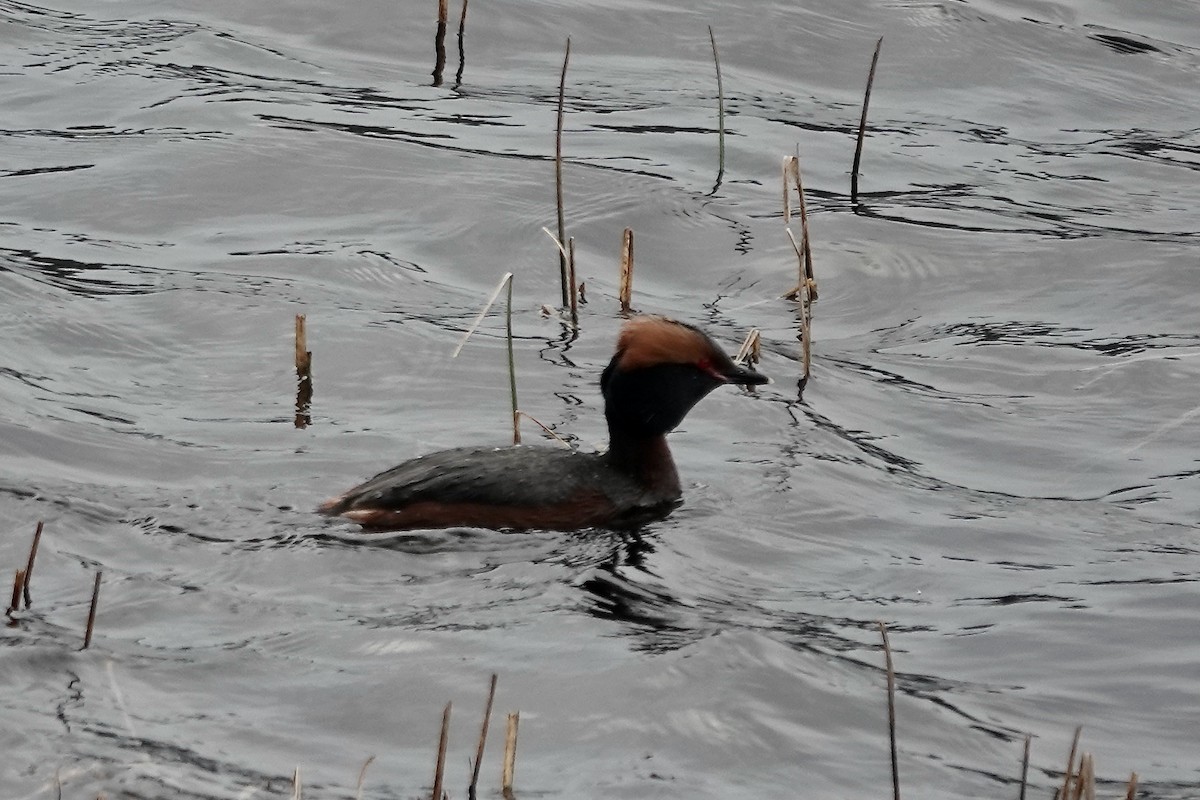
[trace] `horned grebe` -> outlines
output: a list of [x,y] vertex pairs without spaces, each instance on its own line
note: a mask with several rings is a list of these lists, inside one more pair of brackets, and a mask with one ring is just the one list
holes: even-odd
[[600,380],[610,440],[606,453],[584,453],[542,446],[472,447],[444,450],[410,460],[380,474],[319,507],[319,513],[347,518],[375,531],[459,526],[517,530],[530,529],[573,530],[592,527],[626,527],[666,516],[681,502],[681,484],[665,437],[700,399],[722,384],[755,385],[769,382],[762,374],[736,365],[712,339],[695,327],[663,317],[638,316],[626,322],[619,335],[616,351]]

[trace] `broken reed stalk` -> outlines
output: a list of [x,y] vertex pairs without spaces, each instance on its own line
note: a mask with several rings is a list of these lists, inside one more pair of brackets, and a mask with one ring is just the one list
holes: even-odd
[[433,78],[433,87],[442,85],[446,57],[445,48],[445,37],[447,29],[448,15],[448,0],[438,0],[438,17],[435,35],[435,66],[432,74]]
[[1138,776],[1136,772],[1132,772],[1128,784],[1125,800],[1134,800],[1136,793],[1138,781]]
[[373,762],[377,756],[371,755],[366,760],[360,769],[356,785],[356,791],[355,796],[356,800],[361,800],[363,790],[365,781],[365,775],[368,768]]
[[512,320],[512,281],[510,276],[508,284],[506,311],[506,333],[508,366],[514,446],[521,443],[519,424],[518,405],[515,370],[515,363],[513,347]]
[[1018,800],[1025,800],[1028,781],[1028,771],[1030,755],[1031,738],[1031,734],[1026,734],[1024,746],[1021,770],[1021,780]]
[[493,673],[490,679],[489,688],[473,767],[471,781],[468,788],[468,794],[469,800],[476,800],[477,788],[484,751],[497,684],[497,675]]
[[518,417],[527,418],[542,429],[547,435],[571,450],[571,444],[561,437],[541,421],[529,413],[522,411],[517,412]]
[[877,623],[881,634],[885,656],[887,679],[888,705],[888,718],[893,794],[894,800],[900,800],[900,792],[896,738],[895,689],[895,675],[890,644],[888,638],[886,625],[881,621]]
[[10,616],[19,608],[22,595],[22,590],[25,584],[26,573],[25,570],[15,570],[11,601],[6,613]]
[[[562,159],[562,142],[565,96],[565,81],[570,57],[570,37],[567,37],[566,46],[560,80],[557,111],[555,154],[556,199],[558,241],[562,242],[566,240],[564,212]],[[569,303],[568,292],[567,255],[560,251],[560,273],[562,297],[562,305],[565,309]]]
[[634,262],[633,231],[629,228],[625,228],[623,234],[620,268],[619,289],[619,297],[620,309],[622,313],[629,313],[631,309],[632,285]]
[[445,761],[448,739],[449,724],[452,704],[448,702],[444,709],[440,732],[432,794],[432,800],[442,800],[443,794],[443,784]]
[[506,800],[513,800],[513,781],[515,766],[516,751],[519,722],[519,712],[512,712],[507,715],[507,722],[502,774],[502,794]]
[[1091,753],[1085,752],[1081,754],[1079,772],[1072,800],[1083,800],[1086,796],[1088,800],[1095,800],[1095,790],[1094,759]]
[[[802,274],[800,283],[796,291],[796,299],[800,302],[801,324],[802,363],[803,371],[801,381],[806,382],[810,374],[812,329],[811,320],[812,284],[803,278]],[[785,228],[785,232],[791,242],[798,257],[802,261],[802,247],[796,240],[790,228]],[[803,265],[800,272],[803,273]]]
[[506,284],[510,284],[513,278],[513,273],[507,272],[502,277],[478,314],[460,340],[450,358],[456,358],[460,353],[472,334],[476,331],[500,294],[505,288]]
[[306,333],[306,315],[296,313],[295,318],[295,367],[299,377],[304,378],[311,371],[311,352],[307,350]]
[[1078,726],[1075,730],[1068,758],[1067,766],[1065,771],[1063,784],[1058,796],[1062,800],[1066,800],[1069,796],[1068,792],[1075,767],[1075,758],[1081,734],[1082,726]]
[[298,313],[295,317],[295,366],[298,380],[297,389],[296,410],[294,423],[296,428],[302,429],[311,424],[310,408],[313,390],[311,372],[312,353],[307,349],[306,326],[306,316]]
[[718,98],[718,122],[719,144],[719,169],[715,185],[719,186],[723,178],[725,167],[725,115],[722,76],[717,46],[712,26],[708,25],[708,29],[715,64]]
[[860,121],[857,134],[857,140],[852,168],[851,183],[851,203],[856,205],[858,193],[858,178],[870,97],[883,37],[881,36],[877,41],[872,59],[867,82]]
[[89,648],[92,638],[94,628],[99,596],[102,577],[102,571],[97,571],[95,575],[93,591],[90,604],[85,633],[84,643],[81,649],[85,650]]
[[293,785],[291,800],[301,800],[302,796],[302,784],[300,776],[300,769],[298,765],[294,769],[292,781]]
[[569,292],[570,298],[569,308],[572,325],[577,328],[578,326],[578,309],[577,280],[575,254],[575,244],[574,239],[572,236],[568,241],[567,247],[568,251]]
[[803,185],[797,144],[797,152],[792,161],[792,169],[799,200],[799,208],[801,224],[802,273],[800,277],[801,281],[807,281],[809,285],[810,302],[818,299],[818,294],[813,267],[806,201]]
[[744,361],[748,361],[752,366],[758,364],[761,358],[761,335],[759,329],[753,328],[748,334],[734,359],[734,364],[740,364]]
[[39,548],[40,540],[43,531],[44,521],[38,521],[33,538],[22,582],[22,593],[25,607],[27,608],[31,605],[30,584],[36,557]]

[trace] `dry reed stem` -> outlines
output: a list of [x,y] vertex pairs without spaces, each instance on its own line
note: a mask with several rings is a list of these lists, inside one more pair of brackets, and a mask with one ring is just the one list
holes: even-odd
[[858,177],[870,97],[883,37],[881,36],[877,41],[871,63],[864,98],[852,168],[851,183],[851,204],[857,204],[858,188]]
[[513,800],[513,780],[515,768],[516,751],[519,722],[519,712],[512,712],[507,715],[507,722],[502,774],[502,794],[506,800]]
[[508,280],[508,286],[506,312],[506,337],[511,410],[513,427],[514,445],[521,443],[519,426],[518,409],[518,401],[515,371],[515,361],[513,347],[512,320],[512,281]]
[[629,313],[631,309],[632,285],[634,262],[633,230],[627,227],[623,233],[620,268],[619,287],[619,297],[620,309],[622,313]]
[[311,352],[307,351],[306,330],[306,315],[299,314],[295,316],[295,366],[298,376],[302,378],[308,375],[311,369]]
[[292,800],[301,800],[302,796],[302,787],[300,775],[300,769],[298,765],[294,769],[292,781],[293,785],[293,790],[291,796]]
[[311,372],[312,353],[307,349],[306,326],[306,315],[296,314],[295,319],[295,365],[298,381],[297,386],[296,409],[294,424],[296,428],[301,429],[308,427],[311,423],[311,417],[309,413],[313,390]]
[[22,595],[22,590],[25,584],[25,580],[26,574],[25,570],[15,570],[11,601],[6,613],[10,616],[17,610],[18,610]]
[[568,238],[568,262],[569,284],[569,295],[570,299],[569,306],[572,325],[577,328],[578,326],[578,314],[577,281],[575,255],[575,246],[574,237]]
[[[564,211],[562,154],[562,142],[565,96],[565,81],[570,57],[570,37],[567,37],[565,51],[560,79],[557,112],[555,151],[555,174],[558,241],[566,240]],[[569,301],[568,295],[567,256],[560,248],[560,275],[562,295],[562,307],[567,308]]]
[[356,791],[355,796],[356,800],[361,800],[363,790],[365,781],[365,775],[368,768],[373,762],[377,756],[371,754],[365,761],[360,769],[356,785]]
[[781,164],[782,182],[782,203],[784,220],[786,225],[790,224],[791,218],[790,189],[790,163],[794,156],[785,156]]
[[893,800],[900,800],[900,792],[896,737],[895,688],[895,675],[890,645],[885,624],[879,620],[878,625],[881,634],[885,656],[887,679],[888,721],[893,793]]
[[760,332],[757,328],[753,328],[748,334],[738,351],[734,359],[734,364],[739,364],[748,359],[751,365],[757,365],[761,359],[761,337]]
[[[812,287],[809,281],[803,279],[803,274],[795,295],[800,304],[802,349],[801,355],[803,370],[802,380],[807,381],[810,373],[811,359],[811,296]],[[802,247],[796,240],[790,228],[785,228],[785,232],[791,242],[798,257],[802,261]],[[803,265],[801,265],[801,273],[803,273]]]
[[84,642],[81,649],[85,650],[89,648],[92,639],[94,628],[103,571],[97,571],[94,580],[94,584],[86,626]]
[[1125,800],[1134,800],[1138,782],[1138,776],[1136,772],[1132,772],[1127,787],[1127,791],[1125,796]]
[[1028,781],[1028,771],[1030,755],[1031,739],[1031,734],[1027,734],[1025,738],[1021,771],[1021,780],[1018,800],[1025,800]]
[[802,282],[807,281],[809,290],[809,302],[816,301],[819,297],[814,274],[808,223],[808,217],[797,145],[797,153],[793,158],[792,165],[793,175],[799,199],[799,206],[801,226],[802,262],[803,271],[800,277]]
[[497,683],[497,675],[493,673],[490,679],[489,688],[473,767],[471,780],[468,789],[469,800],[476,800],[477,787],[493,705]]
[[528,419],[541,428],[543,432],[556,441],[562,444],[566,448],[571,449],[571,444],[557,434],[550,428],[534,416],[524,411],[517,411],[518,418],[524,418]]
[[718,122],[719,144],[719,169],[714,190],[720,185],[725,169],[725,115],[722,76],[718,50],[712,26],[708,25],[708,29],[715,65],[718,96]]
[[432,74],[434,87],[442,84],[446,57],[445,48],[445,37],[447,29],[448,15],[448,0],[439,0],[437,24],[435,35],[435,66]]
[[440,732],[432,794],[432,800],[442,800],[443,792],[443,784],[445,760],[448,741],[449,724],[452,704],[448,702],[444,708]]
[[506,284],[510,284],[514,273],[508,272],[503,276],[477,316],[462,337],[450,357],[455,359],[460,353],[472,334],[476,331],[500,294],[505,288]]
[[27,563],[22,582],[22,593],[25,607],[28,608],[31,604],[30,584],[36,557],[39,548],[40,540],[43,531],[44,521],[39,521],[36,527],[28,557]]
[[1081,734],[1082,726],[1078,726],[1075,730],[1068,758],[1063,784],[1060,790],[1059,795],[1060,800],[1067,800],[1073,774],[1076,754]]
[[[790,299],[797,299],[801,294],[801,285],[807,284],[810,302],[819,298],[813,267],[811,251],[811,244],[807,222],[807,211],[799,165],[799,156],[787,156],[783,162],[783,188],[785,228],[798,258],[798,286],[784,295]],[[801,231],[801,242],[797,243],[788,223],[791,218],[790,185],[795,182],[800,205]]]
[[1084,753],[1083,758],[1081,772],[1081,788],[1076,790],[1079,795],[1078,800],[1095,800],[1095,787],[1094,758],[1091,753]]

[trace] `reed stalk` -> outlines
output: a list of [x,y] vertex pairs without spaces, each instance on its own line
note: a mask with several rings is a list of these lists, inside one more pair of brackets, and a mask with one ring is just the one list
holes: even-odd
[[900,800],[900,791],[896,736],[895,685],[895,674],[892,656],[886,625],[881,621],[877,623],[882,637],[887,677],[888,722],[893,794],[893,800]]
[[578,294],[575,253],[575,241],[573,236],[568,241],[568,256],[569,290],[570,300],[569,307],[572,324],[576,328],[578,328]]
[[1026,734],[1024,742],[1024,746],[1021,770],[1021,780],[1018,800],[1025,800],[1028,781],[1028,772],[1031,744],[1031,734]]
[[360,769],[356,785],[355,800],[361,800],[365,781],[365,777],[368,767],[372,764],[376,757],[375,755],[370,755],[365,761]]
[[435,66],[432,74],[433,80],[433,86],[441,86],[443,82],[443,74],[446,60],[445,41],[448,19],[448,0],[439,0],[438,7],[437,25],[435,35]]
[[1077,726],[1075,730],[1071,746],[1069,752],[1068,759],[1062,786],[1059,793],[1060,800],[1065,800],[1069,797],[1068,793],[1075,768],[1075,758],[1081,736],[1082,726]]
[[717,45],[712,26],[708,25],[708,29],[715,66],[718,97],[718,123],[719,145],[719,169],[714,190],[719,187],[723,179],[725,168],[725,114],[722,75]]
[[89,648],[92,639],[95,623],[102,577],[102,571],[97,571],[94,578],[94,583],[86,626],[84,642],[81,649],[85,650]]
[[461,85],[465,67],[465,24],[467,16],[468,4],[468,0],[463,0],[462,5],[457,36],[457,42],[459,62],[455,78],[455,86],[456,90]]
[[631,310],[632,286],[634,263],[634,252],[633,229],[625,228],[623,234],[620,268],[619,287],[619,300],[621,313],[628,314]]
[[507,722],[502,773],[502,793],[505,800],[513,800],[513,784],[515,767],[516,751],[519,723],[519,712],[512,712],[507,715]]
[[444,708],[439,738],[433,787],[432,792],[432,800],[443,800],[443,787],[445,760],[448,742],[449,724],[452,704],[448,702]]
[[1131,776],[1127,785],[1127,789],[1125,797],[1125,800],[1134,800],[1136,793],[1138,782],[1138,774],[1135,772],[1131,772]]
[[292,791],[291,800],[302,800],[302,785],[299,766],[297,765],[294,769],[292,780]]
[[297,376],[297,389],[296,408],[294,424],[296,428],[302,429],[311,424],[310,410],[313,391],[311,370],[312,354],[307,348],[306,327],[306,316],[298,313],[295,317],[295,365]]
[[759,329],[754,328],[747,335],[733,360],[735,364],[740,364],[746,361],[752,365],[756,365],[760,362],[761,356],[761,335]]
[[851,204],[858,204],[858,178],[870,97],[883,38],[882,35],[877,41],[872,59],[865,91],[863,105],[857,135],[857,139],[851,174]]
[[493,291],[489,296],[484,305],[460,340],[450,357],[455,359],[460,353],[472,334],[476,331],[499,296],[506,286],[510,286],[513,278],[513,273],[507,272],[502,277]]
[[22,596],[22,590],[25,584],[26,575],[25,570],[17,569],[15,572],[10,605],[5,613],[10,617],[14,612],[18,610]]
[[803,186],[799,154],[797,145],[797,152],[792,161],[792,169],[799,200],[799,212],[801,224],[801,249],[803,254],[802,261],[803,272],[800,279],[808,283],[810,303],[819,299],[814,273],[805,194]]
[[[558,242],[566,242],[564,210],[563,181],[562,143],[565,97],[565,81],[570,57],[570,37],[567,37],[559,88],[557,111],[555,151],[555,176]],[[560,249],[560,276],[562,296],[562,307],[566,308],[569,304],[568,291],[567,256]]]
[[516,446],[521,443],[518,409],[518,401],[516,381],[512,326],[512,281],[510,276],[508,282],[506,312],[506,333],[508,370],[513,430],[513,442]]
[[488,693],[472,771],[472,775],[468,790],[469,800],[476,800],[477,792],[477,787],[493,705],[497,683],[497,675],[492,673],[490,680]]
[[27,561],[27,563],[22,582],[22,593],[25,607],[28,608],[31,604],[30,583],[44,525],[44,521],[39,521],[36,526]]

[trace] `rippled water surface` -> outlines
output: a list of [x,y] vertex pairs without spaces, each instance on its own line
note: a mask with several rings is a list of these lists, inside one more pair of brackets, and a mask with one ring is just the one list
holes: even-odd
[[[911,797],[1016,797],[1023,737],[1033,733],[1029,796],[1050,797],[1077,724],[1108,797],[1136,770],[1142,798],[1200,797],[1200,7],[1189,2],[971,0],[777,3],[470,3],[460,52],[454,2],[443,84],[432,86],[436,3],[0,2],[0,566],[23,567],[36,521],[46,521],[27,608],[2,629],[2,797],[230,798],[289,797],[298,765],[307,798],[352,798],[364,760],[363,798],[428,797],[442,705],[453,700],[446,791],[464,798],[489,674],[500,679],[480,794],[498,797],[503,711],[521,710],[517,797],[881,797],[891,792],[879,621],[889,624],[897,668],[900,779]],[[636,230],[635,307],[700,323],[731,349],[758,327],[772,384],[753,393],[723,388],[699,406],[671,440],[686,486],[680,511],[635,533],[431,532],[377,539],[312,515],[316,502],[393,463],[435,448],[507,440],[508,402],[503,317],[493,312],[457,359],[449,355],[502,273],[514,271],[513,322],[521,407],[585,449],[605,444],[597,380],[615,341],[618,248],[623,227]],[[817,277],[812,378],[800,396],[793,253],[781,217],[780,160],[798,147],[805,169]],[[564,139],[566,220],[588,293],[577,336],[558,314],[552,155],[558,74],[571,35]],[[876,37],[884,35],[857,205],[849,201],[849,171],[867,66]],[[310,426],[297,428],[294,314],[306,313],[314,362]],[[717,92],[707,24],[720,45],[728,125],[724,174],[718,178]],[[94,571],[104,571],[94,640],[79,652]]]

